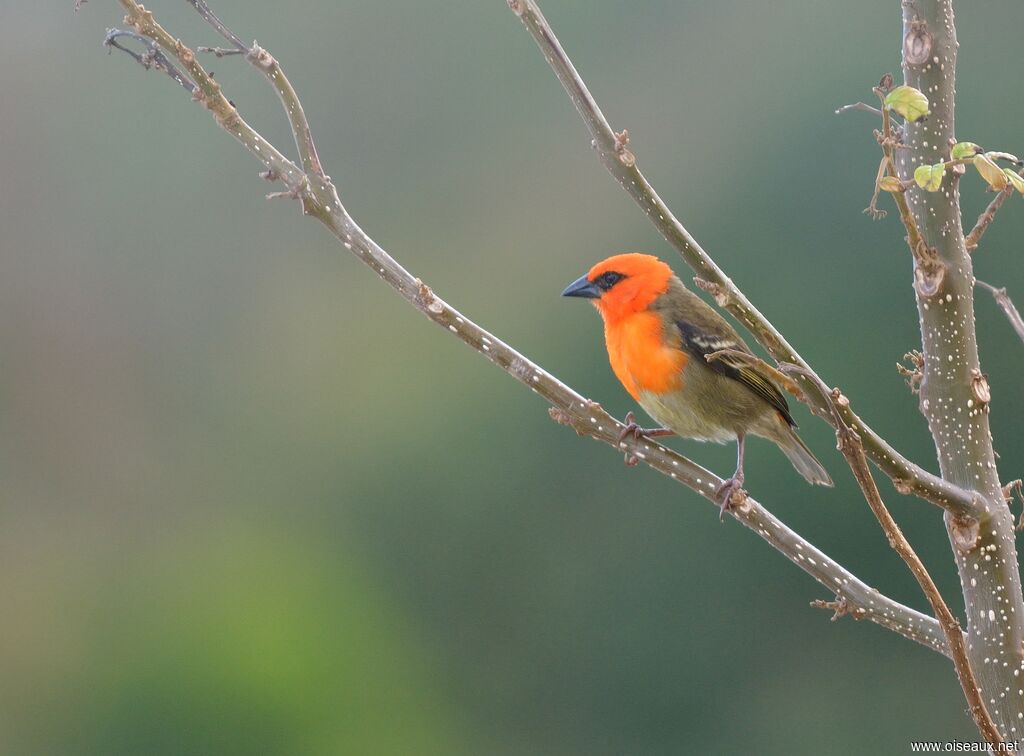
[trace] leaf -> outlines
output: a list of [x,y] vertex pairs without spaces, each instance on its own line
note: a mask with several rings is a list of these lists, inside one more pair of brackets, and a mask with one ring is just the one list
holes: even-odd
[[1010,183],[1019,193],[1024,194],[1024,177],[1023,177],[1011,169],[1007,168],[1002,170],[1006,175]]
[[884,176],[879,181],[879,188],[884,191],[896,193],[905,191],[902,183],[896,176]]
[[938,191],[941,186],[942,181],[945,171],[945,163],[938,163],[934,165],[922,165],[915,169],[914,175],[914,179],[918,186],[926,191],[933,192]]
[[907,85],[900,85],[887,94],[884,100],[884,106],[898,114],[910,122],[918,122],[924,119],[929,113],[929,103],[927,98],[921,91]]
[[972,162],[981,176],[989,185],[993,190],[1000,191],[1006,187],[1009,182],[1009,180],[1001,168],[986,154],[976,155]]
[[977,144],[970,142],[959,142],[951,147],[951,158],[954,160],[965,160],[975,156],[982,152],[982,148]]

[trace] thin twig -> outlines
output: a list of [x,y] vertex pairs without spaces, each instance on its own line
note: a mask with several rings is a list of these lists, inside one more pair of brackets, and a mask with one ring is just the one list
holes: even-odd
[[[145,69],[154,68],[165,73],[191,94],[196,91],[196,87],[167,57],[151,40],[134,32],[113,28],[108,30],[103,42],[104,46],[124,52],[131,57]],[[123,37],[132,39],[144,46],[147,50],[142,53],[138,53],[117,41]]]
[[[982,237],[994,219],[997,212],[1014,190],[1014,185],[1011,183],[998,192],[978,218],[974,226],[965,238],[965,245],[969,254],[977,248]],[[1024,176],[1024,169],[1020,169],[1017,174]]]
[[[944,265],[939,261],[935,252],[925,241],[904,192],[891,193],[899,211],[901,221],[907,233],[906,240],[915,262],[915,286],[922,296],[934,296],[941,286],[945,271]],[[895,147],[898,141],[893,129],[892,116],[888,108],[881,110],[883,128],[879,140],[883,153],[882,165],[877,176],[872,206],[877,199],[880,187],[879,183],[885,174],[900,179],[895,159]],[[884,103],[885,91],[877,86],[874,91]]]
[[[325,176],[302,105],[294,89],[276,59],[255,42],[248,48],[212,11],[204,0],[187,0],[206,21],[220,34],[235,46],[255,68],[264,74],[278,95],[290,123],[303,169],[311,181],[324,181]],[[212,52],[220,57],[227,53],[213,48]]]
[[267,175],[272,175],[303,197],[304,208],[309,212],[307,204],[314,199],[307,189],[308,182],[303,172],[291,161],[240,117],[235,107],[223,94],[220,86],[198,61],[193,51],[167,32],[155,21],[151,12],[135,1],[119,0],[126,11],[125,20],[138,34],[151,40],[169,55],[177,59],[195,85],[192,91],[192,99],[202,104],[212,114],[219,125],[264,165]]
[[882,116],[882,111],[879,109],[863,102],[856,102],[858,103],[849,104],[836,109],[834,114],[842,114],[846,112],[854,110],[868,112],[880,117]]
[[1020,338],[1024,341],[1024,320],[1007,293],[1006,288],[998,288],[975,278],[975,284],[984,288],[992,294],[996,302],[1004,312],[1010,323]]
[[[272,160],[264,153],[266,142],[232,109],[226,110],[219,87],[212,89],[208,73],[195,61],[193,53],[156,23],[151,14],[133,0],[119,0],[127,12],[127,21],[173,54],[186,66],[201,88],[207,86],[214,108],[207,103],[217,122],[267,166],[268,177],[279,177],[304,203],[306,211],[322,222],[344,245],[425,316],[448,331],[550,403],[552,418],[575,429],[578,433],[628,451],[649,466],[692,489],[717,506],[715,492],[724,481],[681,455],[647,438],[619,440],[625,426],[551,374],[458,312],[412,275],[358,227],[340,201],[332,181],[324,175],[321,181],[311,180],[274,148]],[[729,513],[844,601],[854,617],[871,621],[948,656],[948,645],[936,620],[880,594],[793,531],[750,497]]]
[[[1024,480],[1016,479],[1002,487],[1002,494],[1008,506],[1012,509],[1011,505],[1015,493],[1018,501],[1024,506]],[[1024,529],[1024,508],[1022,508],[1015,530],[1019,531]]]
[[236,55],[244,55],[248,51],[229,48],[202,46],[196,48],[198,52],[206,53],[210,53],[219,58]]
[[[969,658],[963,631],[922,562],[885,505],[869,467],[859,435],[841,422],[836,432],[838,448],[847,460],[867,502],[886,535],[890,545],[904,561],[921,588],[942,628],[951,652],[951,657],[971,713],[979,730],[993,747],[1003,742],[1003,738],[987,709]],[[811,375],[798,366],[786,366],[792,372],[802,372],[816,384],[823,399],[832,404],[842,396],[838,389],[829,390],[817,376]],[[976,522],[961,524],[962,530],[976,538],[978,533]],[[841,417],[836,410],[835,418]]]
[[[646,214],[666,240],[679,251],[685,261],[705,283],[715,286],[719,293],[716,299],[742,323],[777,362],[795,363],[809,369],[808,365],[779,332],[750,302],[674,215],[637,167],[636,157],[624,144],[621,132],[616,132],[610,125],[534,0],[507,0],[509,7],[519,18],[538,46],[572,101],[585,124],[601,162]],[[847,407],[843,412],[844,420],[861,434],[867,455],[904,493],[911,493],[957,515],[964,516],[977,513],[979,505],[973,492],[954,485],[920,467],[898,452]],[[815,392],[806,392],[812,409],[818,416],[831,417]]]
[[220,20],[209,7],[205,0],[187,0],[207,23],[212,27],[240,53],[248,53],[249,47],[225,25]]

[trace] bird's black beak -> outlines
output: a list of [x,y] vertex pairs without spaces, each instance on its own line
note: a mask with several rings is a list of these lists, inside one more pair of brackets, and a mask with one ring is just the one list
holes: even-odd
[[562,296],[569,297],[579,297],[584,298],[597,299],[601,297],[601,290],[584,275],[572,283],[562,292]]

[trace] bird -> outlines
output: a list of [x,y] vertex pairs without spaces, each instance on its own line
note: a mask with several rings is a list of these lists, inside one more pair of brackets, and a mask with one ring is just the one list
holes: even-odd
[[[611,369],[627,391],[662,428],[640,428],[632,412],[627,415],[620,443],[629,435],[640,437],[676,436],[717,443],[737,442],[737,469],[716,491],[722,514],[743,498],[745,440],[748,435],[760,436],[774,442],[809,484],[834,485],[828,473],[799,436],[786,399],[738,333],[717,311],[688,289],[665,262],[652,255],[633,252],[607,257],[564,289],[562,296],[590,299],[603,319],[605,342]],[[725,350],[710,362],[706,356]],[[636,465],[636,459],[627,455],[627,464]]]

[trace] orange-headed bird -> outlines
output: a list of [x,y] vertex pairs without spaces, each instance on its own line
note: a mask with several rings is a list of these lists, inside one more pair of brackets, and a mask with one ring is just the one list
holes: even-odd
[[808,483],[830,486],[834,484],[826,471],[795,432],[796,426],[785,398],[777,385],[753,364],[733,357],[706,362],[706,355],[723,349],[752,353],[742,339],[723,317],[686,287],[664,262],[650,255],[629,252],[605,259],[565,289],[562,296],[590,298],[603,318],[606,344],[611,367],[624,387],[662,428],[643,430],[634,423],[631,412],[627,417],[627,434],[654,436],[672,435],[722,443],[736,438],[738,445],[736,473],[717,490],[724,512],[743,483],[744,440],[749,433],[774,441]]

